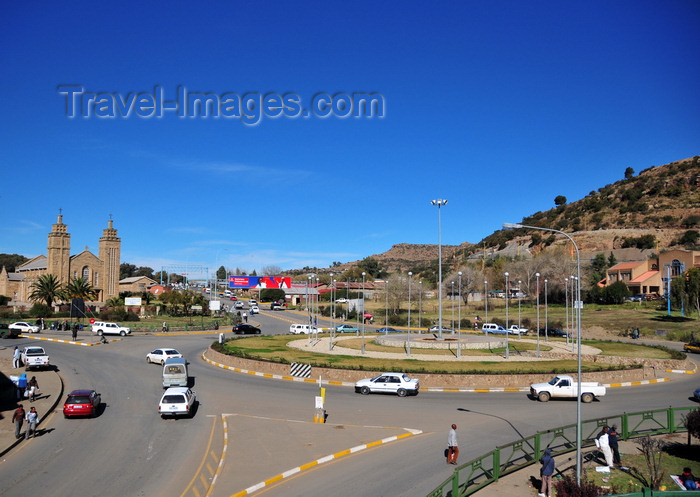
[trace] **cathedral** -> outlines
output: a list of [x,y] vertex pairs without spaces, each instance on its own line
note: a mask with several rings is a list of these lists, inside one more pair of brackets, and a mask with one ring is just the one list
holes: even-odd
[[119,278],[121,241],[111,219],[99,240],[97,256],[86,249],[78,254],[70,255],[70,236],[67,225],[63,224],[63,216],[59,213],[57,221],[48,235],[47,254],[37,256],[17,267],[13,273],[8,273],[4,266],[0,271],[0,294],[11,298],[10,306],[30,305],[31,284],[44,274],[54,274],[63,286],[74,278],[83,277],[97,292],[97,302],[103,302],[119,294]]

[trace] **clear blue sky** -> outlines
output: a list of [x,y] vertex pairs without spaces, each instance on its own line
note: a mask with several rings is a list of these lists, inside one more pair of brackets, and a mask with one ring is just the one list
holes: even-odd
[[[159,268],[164,264],[196,264],[257,269],[271,264],[286,269],[350,261],[386,251],[395,243],[437,243],[437,210],[429,200],[445,197],[450,203],[442,209],[442,239],[445,244],[476,242],[509,222],[552,207],[554,196],[563,195],[572,201],[623,177],[626,166],[639,170],[700,154],[700,3],[696,1],[605,1],[315,2],[139,2],[99,3],[3,2],[0,31],[2,75],[0,83],[3,188],[0,197],[0,252],[31,256],[46,253],[46,237],[61,207],[76,254],[87,245],[96,253],[97,241],[111,213],[122,240],[122,261]],[[191,92],[297,94],[306,109],[316,93],[377,92],[385,101],[383,118],[263,117],[256,126],[231,118],[179,118],[173,111],[160,117],[67,118],[67,96],[58,92],[61,85],[76,85],[88,92],[116,94],[128,102],[129,93],[154,93],[157,85],[168,100],[175,100],[179,85]]]

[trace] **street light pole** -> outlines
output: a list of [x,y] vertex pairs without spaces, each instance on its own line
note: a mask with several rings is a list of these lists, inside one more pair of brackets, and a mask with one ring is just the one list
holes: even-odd
[[332,351],[333,344],[333,340],[335,333],[335,320],[334,297],[334,282],[333,278],[334,274],[330,272],[331,296],[331,301],[330,305],[331,313],[331,328],[329,336],[329,351]]
[[537,309],[537,357],[540,358],[540,303],[539,299],[540,297],[539,282],[540,274],[539,271],[536,275],[536,287],[537,297],[536,295],[537,303],[536,301]]
[[409,357],[411,353],[410,348],[411,326],[411,320],[410,322],[411,314],[411,287],[412,275],[413,273],[409,271],[408,274],[408,322],[407,345],[407,354]]
[[485,303],[485,323],[488,323],[488,282],[486,279],[484,282]]
[[575,249],[577,264],[577,273],[576,277],[578,282],[575,306],[576,310],[576,333],[578,346],[577,361],[577,381],[578,385],[577,392],[577,419],[576,423],[577,427],[576,440],[576,477],[577,485],[580,486],[581,481],[582,459],[582,451],[581,453],[582,441],[581,410],[582,377],[581,368],[581,310],[582,306],[580,280],[581,282],[581,271],[580,254],[578,246],[571,236],[563,231],[547,228],[530,226],[514,223],[504,223],[502,227],[506,229],[517,228],[524,228],[558,233],[564,236],[571,242]]
[[452,331],[451,333],[453,336],[455,332],[454,319],[454,281],[452,281],[451,284],[451,327]]
[[548,281],[547,279],[544,280],[545,290],[545,341],[548,342],[548,291],[547,287]]
[[459,281],[458,292],[459,296],[458,311],[458,332],[457,330],[458,339],[457,358],[461,357],[461,304],[462,300],[461,296],[462,286],[462,273],[460,270],[458,273]]
[[[521,285],[521,280],[518,280],[518,329],[520,332],[521,326],[521,300],[522,296]],[[518,337],[520,338],[521,334],[519,332]]]
[[506,338],[506,349],[505,358],[509,360],[509,334],[508,330],[509,324],[508,317],[509,317],[508,313],[509,307],[508,308],[509,302],[509,273],[505,272],[506,281],[505,288],[505,293],[506,303],[505,304],[506,333],[505,332]]
[[438,340],[443,340],[442,333],[443,326],[442,315],[442,256],[441,233],[441,206],[446,205],[449,201],[445,199],[437,199],[430,202],[438,207],[438,261],[439,269],[438,267],[439,277],[438,287],[439,309],[439,331]]
[[418,334],[421,334],[422,324],[422,280],[419,280],[419,319]]
[[362,310],[361,308],[362,315],[362,342],[361,353],[365,355],[365,316],[364,318],[365,310],[365,304],[364,300],[365,298],[364,293],[366,272],[362,271]]

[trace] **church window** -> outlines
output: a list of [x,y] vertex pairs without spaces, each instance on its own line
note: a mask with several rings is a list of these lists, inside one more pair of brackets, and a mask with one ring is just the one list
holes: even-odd
[[82,278],[84,278],[86,282],[89,282],[89,268],[88,266],[84,266],[82,270]]

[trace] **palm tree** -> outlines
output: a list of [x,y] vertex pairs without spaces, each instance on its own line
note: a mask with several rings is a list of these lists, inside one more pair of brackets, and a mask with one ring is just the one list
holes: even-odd
[[84,277],[78,277],[72,279],[66,286],[64,292],[64,297],[67,299],[81,299],[90,301],[96,299],[97,292],[88,282]]
[[40,276],[36,282],[32,283],[30,288],[32,289],[29,299],[34,302],[44,302],[50,310],[51,309],[53,302],[62,298],[63,290],[62,286],[56,276],[52,274],[45,274]]

